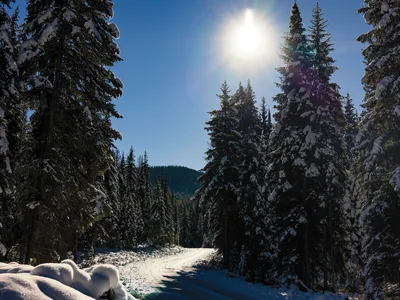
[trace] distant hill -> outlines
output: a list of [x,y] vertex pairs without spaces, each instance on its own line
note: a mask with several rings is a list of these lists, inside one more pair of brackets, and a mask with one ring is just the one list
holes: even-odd
[[177,198],[181,199],[185,199],[189,198],[194,195],[195,192],[199,185],[196,181],[197,179],[202,173],[199,171],[185,167],[179,166],[153,166],[150,171],[151,181],[154,183],[159,176],[165,176],[167,179],[167,183]]

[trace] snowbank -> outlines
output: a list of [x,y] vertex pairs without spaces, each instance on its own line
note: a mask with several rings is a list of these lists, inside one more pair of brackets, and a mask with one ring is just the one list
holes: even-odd
[[135,298],[128,293],[120,281],[118,270],[113,265],[95,265],[86,269],[79,269],[77,265],[71,260],[64,260],[60,264],[52,263],[42,264],[35,267],[13,263],[7,264],[0,264],[0,299],[26,299],[28,294],[31,300],[42,299],[74,300],[83,299],[98,299],[106,293],[112,294],[115,300],[131,300]]
[[[115,266],[124,266],[131,263],[168,256],[176,255],[184,252],[188,250],[180,246],[164,247],[159,249],[147,246],[143,246],[133,250],[107,249],[96,249],[96,254],[94,260],[94,264],[111,264]],[[86,264],[84,262],[82,265]]]

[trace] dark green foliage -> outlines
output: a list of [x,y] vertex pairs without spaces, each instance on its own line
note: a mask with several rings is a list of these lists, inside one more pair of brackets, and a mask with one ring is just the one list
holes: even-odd
[[353,161],[354,154],[354,150],[353,149],[355,145],[356,138],[358,131],[358,116],[351,99],[349,94],[348,93],[344,99],[344,111],[346,119],[345,136],[345,140],[347,148],[348,158],[349,164]]
[[17,231],[14,227],[16,223],[15,216],[16,203],[15,202],[15,177],[13,173],[15,170],[15,166],[19,153],[23,136],[24,122],[24,111],[20,94],[19,75],[18,67],[16,63],[18,56],[18,35],[17,30],[18,10],[16,10],[12,16],[8,15],[5,7],[15,1],[0,1],[0,103],[0,225],[0,242],[1,246],[0,257],[4,255],[3,243],[7,249],[14,244],[14,236],[10,229]]
[[[20,65],[22,78],[27,87],[26,97],[30,108],[33,112],[30,122],[31,127],[18,174],[21,185],[18,190],[19,205],[23,207],[24,231],[23,239],[26,263],[34,256],[38,262],[56,260],[63,253],[74,248],[75,233],[87,230],[101,214],[100,207],[104,207],[105,196],[99,183],[102,175],[111,161],[111,147],[114,140],[120,138],[120,134],[112,128],[110,118],[120,118],[111,101],[122,94],[122,82],[108,69],[120,60],[118,47],[114,41],[119,35],[108,22],[112,15],[113,2],[106,0],[99,0],[88,3],[55,1],[50,9],[47,1],[28,1],[26,24],[24,24],[24,36],[28,38],[22,42],[18,61]],[[47,13],[49,18],[42,18]]]
[[363,51],[366,65],[365,74],[362,80],[366,96],[363,104],[364,112],[361,116],[360,128],[356,142],[356,149],[358,154],[355,159],[357,182],[359,186],[359,196],[361,200],[361,224],[365,236],[363,240],[364,272],[366,279],[366,299],[400,299],[400,257],[399,253],[400,237],[400,142],[400,96],[398,83],[399,77],[398,25],[400,21],[400,15],[396,13],[400,8],[400,3],[396,1],[388,1],[366,0],[359,12],[364,14],[365,21],[373,28],[358,38],[359,41],[366,44]]
[[158,177],[163,177],[167,178],[167,183],[168,185],[174,193],[175,197],[179,199],[188,199],[193,196],[198,187],[197,179],[202,173],[198,171],[185,167],[179,166],[155,166],[150,168],[151,182],[154,184],[157,180]]
[[138,237],[139,243],[144,243],[148,241],[150,237],[150,229],[151,221],[149,217],[151,215],[152,195],[152,189],[150,179],[150,166],[149,166],[147,153],[145,151],[143,158],[139,162],[139,166],[138,186],[137,191],[139,206],[141,210],[143,228],[139,228]]

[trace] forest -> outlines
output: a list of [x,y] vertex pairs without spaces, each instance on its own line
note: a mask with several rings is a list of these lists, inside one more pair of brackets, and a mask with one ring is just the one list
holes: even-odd
[[360,35],[358,40],[366,44],[363,54],[366,64],[365,75],[362,80],[366,94],[359,117],[349,94],[342,95],[339,85],[331,80],[336,68],[332,53],[334,49],[323,12],[317,1],[308,31],[303,22],[299,7],[296,3],[292,6],[288,33],[283,40],[280,54],[283,64],[277,70],[280,76],[279,88],[281,92],[274,97],[273,120],[263,98],[261,108],[256,107],[256,99],[250,80],[244,87],[241,83],[233,94],[225,81],[221,87],[219,108],[211,112],[206,128],[210,139],[210,147],[206,154],[207,162],[199,179],[200,187],[196,194],[206,225],[207,236],[222,255],[224,267],[252,281],[288,285],[294,283],[304,290],[342,290],[366,292],[366,299],[400,299],[400,233],[399,229],[400,203],[400,111],[397,46],[399,17],[396,12],[399,8],[399,3],[380,1],[366,1],[366,5],[359,11],[374,28],[367,33]]
[[268,108],[264,97],[259,108],[250,80],[232,91],[225,81],[218,96],[221,106],[211,112],[205,128],[210,141],[205,164],[194,187],[198,187],[192,199],[177,200],[163,175],[151,180],[151,169],[146,152],[136,159],[133,148],[122,154],[114,143],[123,137],[112,125],[113,120],[122,118],[113,101],[122,95],[123,83],[112,71],[113,66],[122,60],[117,42],[119,30],[110,20],[113,16],[113,0],[77,1],[27,1],[27,17],[21,25],[18,9],[9,14],[12,0],[0,0],[0,259],[35,265],[44,262],[57,262],[84,249],[92,251],[97,247],[132,249],[142,244],[165,246],[177,244],[187,247],[215,247],[221,256],[222,266],[252,282],[288,286],[294,284],[304,291],[354,291],[365,293],[365,300],[400,299],[400,109],[398,63],[399,1],[366,0],[359,12],[372,29],[357,38],[364,46],[365,76],[357,79],[364,84],[365,98],[359,115],[355,108],[350,94],[344,93],[331,78],[337,69],[333,58],[334,48],[322,9],[317,1],[309,27],[304,24],[298,4],[294,1],[290,14],[289,29],[281,42],[278,93],[274,98],[274,108]]

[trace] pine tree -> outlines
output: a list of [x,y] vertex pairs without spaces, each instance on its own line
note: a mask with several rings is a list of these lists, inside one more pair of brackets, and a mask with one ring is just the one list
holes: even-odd
[[[238,145],[239,159],[241,163],[238,167],[239,171],[238,204],[239,219],[240,229],[238,233],[238,239],[236,253],[243,251],[242,264],[238,273],[247,274],[250,280],[254,280],[255,276],[255,272],[259,272],[262,264],[260,260],[260,254],[264,251],[268,244],[265,232],[267,229],[265,221],[267,218],[262,192],[264,163],[260,145],[261,132],[257,116],[257,109],[255,105],[255,96],[249,81],[245,90],[240,86],[238,91],[234,97],[238,97],[236,101],[239,123],[239,130],[241,138]],[[239,265],[239,261],[234,264]]]
[[177,202],[177,198],[172,194],[173,199],[174,221],[175,226],[174,229],[174,244],[179,245],[180,245],[180,223],[179,208]]
[[366,94],[363,106],[365,112],[362,116],[360,127],[356,142],[356,149],[360,154],[356,161],[359,181],[362,182],[361,194],[362,204],[361,220],[365,237],[363,248],[365,259],[364,273],[366,277],[366,299],[396,299],[400,297],[399,275],[400,263],[399,249],[400,241],[399,221],[400,213],[400,146],[399,142],[400,132],[400,102],[398,81],[399,55],[397,43],[398,27],[400,17],[397,12],[400,8],[400,3],[396,1],[388,1],[366,0],[364,7],[358,11],[363,14],[367,23],[373,27],[369,32],[359,36],[358,41],[368,44],[363,51],[366,64],[365,74],[362,80]]
[[180,224],[180,245],[184,246],[185,247],[189,247],[190,243],[190,239],[189,220],[189,215],[187,205],[183,202],[180,206],[180,218],[179,216]]
[[123,225],[122,233],[125,246],[130,247],[136,246],[137,242],[137,231],[138,217],[137,196],[136,192],[137,180],[137,172],[133,148],[131,146],[129,153],[127,157],[125,169],[125,186],[126,188],[124,196],[121,200],[121,221]]
[[165,226],[164,231],[166,235],[166,240],[170,245],[173,244],[174,228],[175,227],[174,222],[174,217],[173,215],[174,211],[173,209],[172,194],[168,187],[167,182],[167,180],[164,176],[161,180],[163,197],[162,195],[162,197],[164,201],[165,211]]
[[337,68],[333,66],[334,60],[329,56],[332,49],[329,34],[325,31],[326,23],[322,17],[322,12],[318,4],[314,11],[311,32],[310,43],[307,39],[298,7],[296,2],[292,8],[290,27],[282,48],[282,57],[286,66],[278,68],[281,78],[280,88],[283,92],[275,97],[278,111],[275,115],[277,123],[271,135],[270,147],[272,147],[271,158],[272,163],[268,171],[269,206],[274,217],[273,228],[273,244],[276,262],[274,267],[280,280],[293,279],[303,282],[306,286],[313,287],[319,283],[319,273],[324,272],[324,283],[327,288],[328,274],[332,283],[337,281],[336,275],[342,272],[334,267],[344,260],[341,245],[342,240],[345,236],[340,224],[343,220],[342,202],[344,191],[345,176],[342,158],[344,154],[342,135],[343,114],[337,85],[330,82],[330,77]]
[[343,266],[345,265],[347,246],[345,242],[346,234],[344,205],[343,200],[346,182],[346,163],[345,143],[343,139],[345,120],[341,104],[341,98],[338,85],[331,82],[331,77],[337,69],[334,65],[334,61],[330,53],[334,50],[331,41],[331,36],[326,30],[327,22],[323,17],[322,10],[318,1],[313,11],[313,17],[311,29],[310,44],[314,53],[313,57],[314,83],[313,81],[314,104],[316,111],[315,120],[311,120],[314,131],[319,131],[320,137],[316,144],[316,154],[322,159],[317,161],[321,178],[320,185],[324,186],[324,191],[319,196],[319,205],[324,213],[322,221],[323,227],[323,255],[324,289],[328,290],[328,280],[332,284],[331,289],[335,290],[335,286],[344,274]]
[[238,176],[236,168],[238,164],[237,151],[237,144],[241,133],[237,132],[238,125],[237,114],[234,101],[229,94],[229,88],[225,81],[221,88],[221,95],[217,96],[221,99],[221,109],[210,112],[211,120],[207,122],[207,129],[211,142],[210,148],[206,153],[207,163],[203,170],[204,174],[199,178],[200,186],[197,192],[196,196],[199,200],[203,210],[208,212],[210,216],[210,225],[209,230],[214,239],[213,244],[223,255],[223,262],[226,268],[230,265],[231,260],[230,256],[236,240],[237,226],[237,180]]
[[152,195],[152,189],[150,179],[150,166],[149,166],[147,153],[145,152],[143,157],[143,161],[139,167],[139,180],[138,195],[142,211],[143,221],[143,229],[140,239],[139,237],[140,242],[147,242],[150,237],[149,235],[150,231],[151,224],[150,220],[151,220]]
[[[311,74],[312,61],[310,55],[310,51],[298,6],[296,3],[292,6],[289,32],[285,38],[282,48],[282,57],[286,66],[277,69],[281,76],[281,83],[277,85],[282,89],[282,93],[275,98],[278,110],[275,116],[277,123],[271,135],[270,144],[272,148],[271,157],[271,165],[268,170],[269,206],[273,208],[274,224],[274,230],[272,244],[276,249],[276,254],[274,269],[277,273],[277,279],[284,280],[288,278],[300,278],[307,286],[311,285],[311,264],[309,219],[311,208],[308,202],[309,197],[307,183],[307,179],[318,175],[315,164],[306,163],[307,155],[306,150],[315,144],[315,136],[308,124],[308,116],[311,109]],[[303,141],[307,142],[304,146]]]
[[10,235],[12,214],[14,204],[12,192],[12,181],[11,174],[14,168],[13,157],[17,154],[22,126],[22,110],[20,100],[19,73],[18,67],[16,63],[18,47],[16,37],[16,32],[15,28],[18,11],[11,18],[7,13],[6,8],[13,1],[3,0],[0,3],[0,68],[2,71],[0,75],[0,257],[6,255],[6,249],[3,243],[7,246],[8,235]]
[[350,164],[353,160],[354,155],[352,149],[354,148],[355,144],[356,137],[358,132],[358,116],[351,99],[349,94],[348,93],[344,99],[344,110],[346,119],[345,136],[345,140],[347,148],[348,156],[348,160]]
[[55,260],[57,256],[66,252],[69,243],[65,224],[71,224],[71,231],[82,229],[93,221],[93,210],[100,191],[96,186],[99,174],[104,172],[111,161],[111,141],[120,138],[120,134],[111,128],[110,117],[120,118],[111,100],[121,95],[122,83],[108,68],[120,60],[118,47],[114,41],[119,35],[116,25],[107,22],[113,15],[112,9],[113,3],[109,0],[100,0],[87,3],[67,1],[54,1],[51,6],[45,1],[29,1],[27,9],[27,17],[23,35],[30,38],[22,43],[19,60],[22,70],[22,78],[28,85],[27,94],[33,114],[31,118],[31,132],[29,138],[29,146],[25,150],[24,167],[26,173],[19,178],[24,184],[19,190],[23,191],[19,196],[22,206],[28,207],[28,211],[22,213],[25,219],[26,229],[25,262],[35,256],[38,262]]
[[120,233],[118,229],[118,219],[120,215],[121,208],[119,198],[119,186],[118,165],[117,156],[115,152],[113,152],[113,162],[108,170],[104,173],[104,186],[105,192],[107,196],[107,204],[110,208],[110,214],[104,219],[103,223],[106,230],[108,234],[107,242],[107,246],[111,248],[117,247],[120,239],[119,235]]
[[166,242],[166,231],[165,233],[166,225],[166,211],[162,179],[158,177],[154,190],[154,197],[152,202],[151,215],[151,238],[155,244],[164,245]]

